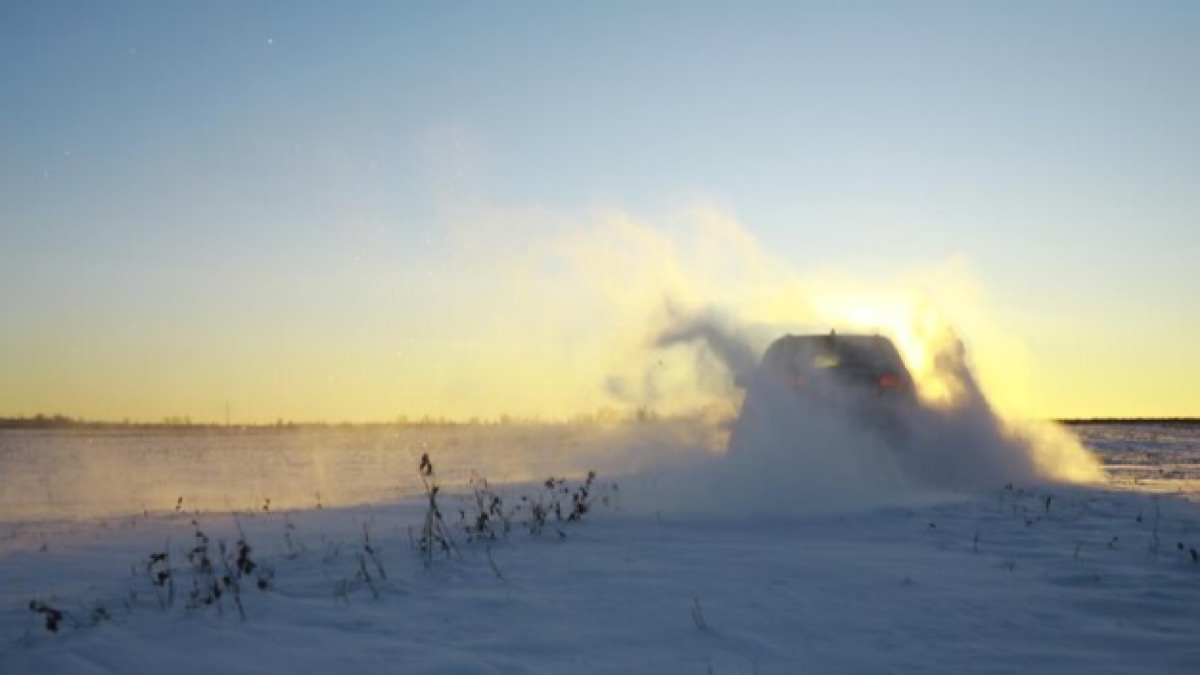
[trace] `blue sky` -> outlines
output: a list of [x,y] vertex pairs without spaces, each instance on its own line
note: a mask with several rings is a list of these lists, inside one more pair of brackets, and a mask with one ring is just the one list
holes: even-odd
[[[399,291],[403,312],[433,318],[389,323],[389,330],[438,336],[471,329],[450,319],[434,329],[447,301],[427,277],[453,257],[446,224],[467,206],[580,213],[599,207],[656,215],[700,200],[726,209],[768,251],[801,271],[822,267],[871,274],[963,257],[986,289],[997,320],[1025,342],[1048,391],[1037,407],[1050,414],[1200,414],[1200,374],[1185,351],[1200,338],[1195,258],[1200,248],[1200,6],[1188,2],[838,3],[366,3],[348,8],[325,3],[48,3],[7,4],[0,13],[0,304],[7,318],[0,414],[50,408],[76,414],[146,417],[167,413],[147,403],[177,389],[252,387],[262,373],[195,383],[183,374],[150,387],[156,394],[116,405],[81,364],[141,350],[170,360],[173,346],[213,368],[232,351],[262,361],[275,344],[315,337],[314,350],[352,343],[375,330],[380,285],[425,289],[422,293]],[[315,399],[279,415],[317,415]],[[1088,398],[1100,386],[1123,397]],[[280,356],[271,373],[289,370]]]

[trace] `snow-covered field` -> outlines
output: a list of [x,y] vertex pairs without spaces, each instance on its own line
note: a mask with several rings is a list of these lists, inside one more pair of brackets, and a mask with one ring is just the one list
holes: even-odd
[[[680,429],[650,425],[630,431],[564,427],[290,431],[251,434],[0,432],[0,673],[522,672],[821,673],[940,672],[1200,673],[1200,427],[1085,425],[1074,430],[1108,468],[1107,482],[1089,487],[998,479],[991,487],[884,490],[871,481],[846,481],[862,467],[789,464],[776,456],[742,461],[694,450],[707,442]],[[425,565],[417,548],[427,510],[417,461],[428,451],[446,487],[437,495],[454,547]],[[478,523],[471,477],[493,479],[512,529],[506,537],[470,539],[462,523]],[[549,475],[567,478],[555,494],[566,517],[588,468],[600,471],[580,522],[558,521],[551,508],[540,534],[530,534],[533,502],[550,505]],[[194,584],[227,576],[238,582],[216,598]],[[193,552],[203,531],[214,570],[207,577]],[[239,581],[237,541],[251,547]],[[169,569],[174,591],[152,579]],[[55,611],[63,613],[54,632],[45,627]]]

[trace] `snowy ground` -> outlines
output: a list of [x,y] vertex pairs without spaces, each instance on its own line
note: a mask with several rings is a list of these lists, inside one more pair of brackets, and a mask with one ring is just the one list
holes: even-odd
[[[514,516],[512,533],[490,544],[468,542],[458,514],[473,507],[463,486],[440,495],[445,517],[455,536],[457,551],[425,568],[414,544],[426,509],[420,498],[321,510],[216,510],[107,516],[103,519],[7,518],[0,522],[0,673],[522,672],[823,673],[939,672],[1200,673],[1200,507],[1191,480],[1200,456],[1200,432],[1193,428],[1089,427],[1079,433],[1112,470],[1111,484],[1094,488],[1012,485],[961,496],[911,492],[874,504],[825,510],[681,511],[634,506],[659,485],[646,477],[601,477],[582,522],[558,522],[552,514],[540,536],[527,532],[528,508]],[[240,582],[243,620],[227,589],[219,602],[188,609],[195,568],[185,557],[195,542],[193,519],[208,537],[213,552],[221,540],[231,549],[243,534],[257,567]],[[150,581],[149,555],[167,551],[176,583],[173,599]],[[549,493],[537,483],[499,488],[511,509],[523,495],[546,501]],[[46,613],[29,611],[31,600],[65,613],[56,633],[45,630]],[[254,588],[259,575],[269,567],[268,590]]]

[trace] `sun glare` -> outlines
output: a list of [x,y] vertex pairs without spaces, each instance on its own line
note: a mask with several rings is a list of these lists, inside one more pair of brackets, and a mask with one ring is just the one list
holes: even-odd
[[[1104,480],[1104,471],[1098,460],[1081,446],[1077,438],[1056,425],[1017,416],[1013,411],[1021,406],[1004,401],[997,405],[988,378],[977,378],[976,373],[999,373],[1000,388],[1010,395],[1017,390],[1009,371],[1020,371],[1019,364],[1009,355],[1017,353],[1007,341],[996,335],[971,335],[960,337],[948,315],[917,295],[892,292],[887,294],[826,294],[824,303],[817,305],[818,314],[829,324],[843,330],[882,334],[893,340],[910,370],[923,403],[933,409],[946,410],[977,406],[994,414],[1004,436],[1027,450],[1039,474],[1045,477],[1068,482],[1089,483]],[[977,337],[990,349],[974,351],[970,345]]]
[[875,298],[853,297],[830,298],[830,302],[817,305],[818,312],[829,325],[856,332],[878,333],[892,339],[909,369],[916,383],[919,395],[924,402],[935,407],[949,407],[954,405],[961,394],[961,387],[954,376],[939,361],[939,354],[954,353],[956,337],[945,320],[913,298],[895,295]]

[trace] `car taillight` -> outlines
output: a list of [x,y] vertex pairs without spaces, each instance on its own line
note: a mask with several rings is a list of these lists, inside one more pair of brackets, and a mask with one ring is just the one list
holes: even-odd
[[899,389],[903,387],[903,380],[898,376],[890,374],[886,374],[878,376],[878,383],[881,389]]

